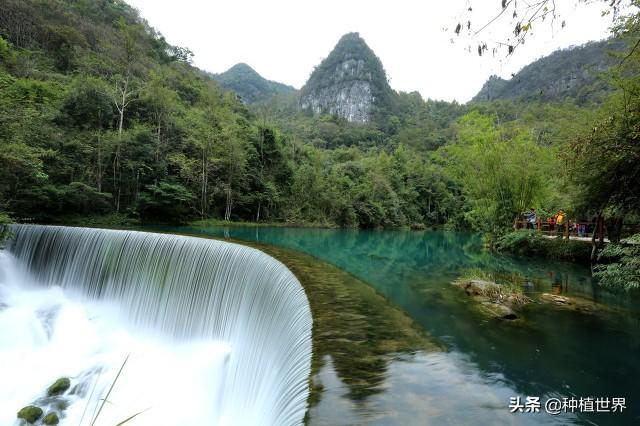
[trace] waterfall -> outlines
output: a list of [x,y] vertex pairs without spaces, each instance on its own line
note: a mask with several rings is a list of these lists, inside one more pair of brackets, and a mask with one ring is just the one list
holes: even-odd
[[[154,424],[171,425],[167,419],[184,417],[174,411],[188,413],[201,424],[293,425],[302,423],[306,410],[311,357],[311,314],[304,290],[293,274],[281,263],[260,251],[236,244],[191,237],[141,232],[48,226],[16,225],[11,228],[16,237],[8,245],[5,255],[12,257],[0,263],[5,275],[0,281],[0,324],[0,334],[10,333],[8,323],[18,323],[1,319],[14,306],[36,306],[32,316],[42,323],[43,306],[50,306],[48,327],[54,329],[40,333],[35,346],[29,348],[29,356],[53,338],[48,333],[59,337],[65,322],[72,328],[86,321],[86,326],[68,336],[65,341],[82,348],[91,338],[78,339],[98,322],[103,330],[116,323],[125,325],[132,334],[123,346],[144,347],[145,354],[123,370],[123,384],[117,384],[110,399],[118,397],[118,390],[128,397],[128,387],[149,387],[140,398],[151,407],[135,406],[135,410],[145,411],[129,424],[152,424],[144,419],[156,419]],[[103,397],[109,385],[105,372],[101,387],[92,397],[87,384],[79,399],[84,405]],[[182,398],[191,384],[190,378],[206,389],[186,401]],[[110,351],[120,343],[103,344],[98,348],[81,349],[95,355]],[[149,395],[164,395],[163,406],[155,406]],[[114,359],[107,371],[116,371],[123,359]],[[133,382],[139,376],[146,377],[154,386]],[[110,342],[121,342],[122,331],[114,332]],[[11,281],[24,281],[17,290],[6,283]],[[0,364],[8,343],[0,343]],[[29,297],[9,297],[30,290]],[[207,407],[197,406],[206,394]],[[166,407],[167,401],[174,401],[177,406]],[[99,364],[93,371],[102,371],[105,367]],[[73,347],[67,347],[65,354],[76,351]],[[208,413],[198,419],[198,410]],[[12,362],[21,363],[17,354]],[[50,359],[51,366],[58,361]]]

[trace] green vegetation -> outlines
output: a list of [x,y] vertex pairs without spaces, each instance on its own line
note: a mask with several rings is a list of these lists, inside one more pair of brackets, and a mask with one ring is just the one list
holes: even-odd
[[465,272],[456,279],[452,284],[463,289],[469,294],[495,304],[506,304],[513,307],[521,307],[532,301],[524,293],[523,286],[513,280],[506,280],[502,277],[498,277],[483,270],[479,269],[472,269]]
[[43,415],[43,411],[39,407],[33,406],[28,406],[21,409],[17,414],[17,418],[21,419],[30,424],[34,423]]
[[521,256],[535,256],[579,262],[589,264],[592,250],[591,245],[582,241],[547,237],[533,230],[517,230],[504,235],[497,240],[496,247],[498,251],[510,253]]
[[461,118],[457,124],[457,142],[444,147],[441,152],[447,168],[460,184],[468,201],[465,220],[475,228],[491,235],[499,235],[512,224],[519,214],[532,206],[544,205],[552,199],[549,181],[561,178],[556,171],[559,165],[555,148],[537,144],[528,128],[515,123],[498,127],[492,117],[474,111]]
[[568,99],[580,105],[603,101],[614,89],[609,81],[601,76],[601,72],[617,64],[615,56],[610,54],[611,51],[624,51],[626,47],[625,43],[615,39],[588,43],[582,46],[557,51],[526,66],[509,80],[505,80],[495,76],[489,79],[480,92],[474,97],[474,101],[488,101],[512,99],[524,101],[562,102]]
[[50,412],[43,418],[42,423],[45,425],[58,425],[60,421],[58,415],[54,412]]
[[276,82],[267,80],[261,76],[247,64],[241,63],[235,65],[223,73],[211,76],[224,88],[235,92],[241,99],[244,103],[254,103],[278,94],[293,94],[296,90],[292,87]]
[[60,395],[67,391],[70,387],[71,383],[69,378],[60,378],[53,383],[47,390],[47,396],[55,396]]
[[594,275],[598,278],[601,285],[616,291],[623,290],[627,291],[632,290],[636,290],[640,288],[640,234],[637,234],[616,244],[607,245],[602,251],[601,256],[611,262],[608,263],[596,265]]
[[9,224],[12,223],[12,220],[7,214],[0,211],[0,249],[3,248],[4,242],[12,235],[8,227]]

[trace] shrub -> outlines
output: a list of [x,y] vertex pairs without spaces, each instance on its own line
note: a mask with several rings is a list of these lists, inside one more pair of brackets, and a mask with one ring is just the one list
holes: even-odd
[[583,241],[549,238],[538,232],[530,230],[518,230],[507,234],[499,238],[495,248],[499,251],[506,252],[521,256],[535,256],[582,262],[586,263],[590,262],[591,250],[591,246]]
[[601,252],[599,259],[608,259],[613,261],[607,264],[602,264],[594,266],[594,275],[602,286],[606,287],[613,290],[623,290],[627,291],[640,289],[640,233],[623,240],[618,244],[608,244]]
[[4,248],[4,243],[7,239],[11,237],[11,233],[9,229],[8,225],[13,222],[10,216],[5,213],[0,212],[0,249]]

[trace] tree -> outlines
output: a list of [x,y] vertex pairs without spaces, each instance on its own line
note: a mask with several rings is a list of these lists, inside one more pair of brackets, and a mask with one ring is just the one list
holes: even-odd
[[[476,26],[476,16],[479,11],[486,10],[486,6],[478,1],[470,2],[466,13],[454,26],[453,32],[456,36],[465,35],[474,40],[481,36],[489,28],[504,23],[507,33],[499,37],[499,41],[491,42],[481,39],[477,43],[475,50],[481,56],[490,50],[495,57],[499,49],[504,49],[508,55],[513,54],[517,47],[525,43],[526,39],[533,35],[533,28],[546,22],[552,27],[557,25],[564,29],[566,22],[561,14],[555,0],[542,0],[531,2],[526,2],[514,0],[502,0],[499,8],[488,21]],[[636,9],[640,3],[636,0],[595,0],[603,5],[603,16],[610,16],[614,21],[618,18],[621,11],[628,9]],[[593,2],[589,0],[572,0],[575,7],[582,6]]]
[[105,131],[109,128],[115,117],[112,103],[106,95],[107,86],[104,81],[94,77],[83,76],[75,79],[71,89],[63,103],[61,113],[58,119],[68,125],[89,131],[95,144],[95,151],[92,156],[95,160],[95,182],[97,191],[102,193],[105,168]]
[[134,99],[138,91],[136,87],[135,72],[139,54],[136,43],[136,38],[140,29],[137,25],[128,25],[122,16],[118,22],[118,27],[120,40],[119,73],[112,77],[113,83],[113,88],[110,94],[113,103],[118,113],[118,123],[117,127],[119,142],[116,146],[113,162],[113,176],[115,195],[115,204],[117,213],[120,209],[121,187],[122,183],[121,164],[121,146],[125,115],[128,107]]
[[613,260],[608,263],[596,265],[594,268],[594,276],[598,278],[598,282],[602,285],[612,290],[616,291],[623,290],[627,291],[640,289],[640,233],[633,236],[620,242],[607,245],[601,253],[599,258]]
[[177,183],[163,182],[156,184],[148,185],[138,200],[138,210],[143,220],[148,221],[156,221],[166,223],[184,223],[191,216],[192,210],[191,206],[194,199],[193,194],[185,187]]
[[460,119],[457,130],[457,139],[455,143],[441,149],[441,155],[449,172],[460,184],[469,201],[469,209],[466,214],[466,219],[473,227],[486,233],[491,237],[499,236],[508,230],[520,213],[531,207],[543,206],[550,195],[551,185],[555,180],[555,149],[536,145],[527,129],[500,127],[496,126],[492,118],[476,112],[471,112]]
[[141,101],[148,106],[155,126],[155,131],[157,142],[155,153],[155,159],[157,162],[165,151],[163,145],[163,132],[166,132],[165,127],[169,125],[169,121],[175,112],[175,106],[177,102],[177,94],[172,90],[166,87],[164,82],[167,78],[155,72],[151,74],[151,78],[142,95]]
[[4,212],[0,212],[0,249],[3,249],[6,241],[8,239],[12,236],[8,225],[10,225],[13,221],[9,215]]
[[247,148],[247,138],[246,129],[239,123],[232,119],[225,119],[221,131],[221,144],[217,147],[218,149],[223,178],[225,183],[222,185],[225,195],[225,207],[224,220],[227,221],[231,220],[231,215],[235,200],[234,195],[236,187],[242,185],[246,176],[246,168],[248,164]]

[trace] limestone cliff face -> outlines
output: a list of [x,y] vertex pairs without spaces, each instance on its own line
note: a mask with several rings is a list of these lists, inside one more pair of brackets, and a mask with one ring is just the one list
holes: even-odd
[[376,108],[383,108],[388,102],[391,90],[388,84],[384,70],[380,61],[357,33],[351,33],[343,36],[329,56],[314,70],[307,83],[301,90],[300,108],[311,111],[315,114],[331,114],[345,119],[350,122],[364,124],[371,122]]

